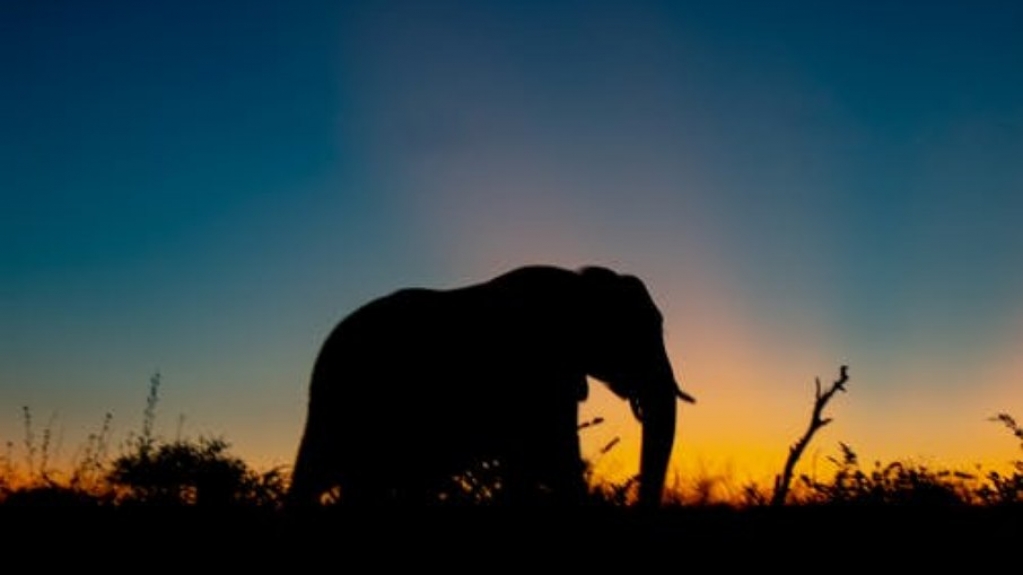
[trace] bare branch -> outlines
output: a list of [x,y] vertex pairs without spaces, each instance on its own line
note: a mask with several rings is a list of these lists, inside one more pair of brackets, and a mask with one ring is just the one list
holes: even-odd
[[822,418],[822,411],[835,392],[839,391],[846,392],[845,385],[848,381],[848,366],[842,365],[840,369],[839,378],[832,383],[831,387],[822,393],[820,379],[815,377],[815,400],[810,422],[806,431],[798,441],[791,446],[789,453],[782,475],[775,478],[775,487],[772,502],[772,506],[780,506],[784,504],[789,490],[795,466],[812,437],[818,430],[831,422],[832,418]]

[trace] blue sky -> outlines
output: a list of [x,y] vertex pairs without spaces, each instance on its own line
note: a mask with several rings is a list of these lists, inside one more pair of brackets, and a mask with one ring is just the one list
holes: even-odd
[[[46,3],[14,1],[0,7],[0,439],[21,441],[21,405],[61,426],[66,458],[109,410],[120,435],[138,427],[150,373],[163,372],[162,431],[173,436],[179,412],[187,434],[223,433],[245,457],[289,463],[301,429],[305,387],[318,344],[337,320],[368,299],[411,284],[449,288],[526,263],[606,264],[644,277],[664,311],[673,361],[702,403],[684,411],[678,460],[774,461],[802,428],[813,376],[831,377],[846,362],[853,378],[826,445],[842,438],[880,456],[996,457],[1014,447],[985,416],[1023,406],[1023,300],[1023,163],[1023,10],[1015,2],[386,2],[152,2]],[[636,434],[625,417],[605,433]],[[587,407],[601,413],[621,407],[605,398]]]

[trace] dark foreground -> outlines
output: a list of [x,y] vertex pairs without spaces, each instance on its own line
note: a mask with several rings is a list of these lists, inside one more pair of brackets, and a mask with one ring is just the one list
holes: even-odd
[[723,568],[744,566],[785,567],[802,573],[857,566],[887,572],[894,562],[911,567],[942,566],[949,561],[966,561],[971,569],[1009,559],[1017,570],[1023,557],[1023,508],[880,508],[794,507],[782,509],[674,508],[644,512],[636,509],[598,508],[567,511],[490,509],[452,509],[415,511],[330,509],[312,513],[290,514],[249,509],[208,511],[192,508],[77,509],[0,507],[3,546],[10,551],[32,546],[53,550],[81,548],[97,553],[138,553],[156,566],[166,561],[217,562],[236,567],[311,564],[327,560],[332,566],[370,560],[371,572],[393,566],[460,566],[459,571],[491,570],[495,567],[530,566],[574,565],[573,570],[645,563],[668,566],[699,564]]

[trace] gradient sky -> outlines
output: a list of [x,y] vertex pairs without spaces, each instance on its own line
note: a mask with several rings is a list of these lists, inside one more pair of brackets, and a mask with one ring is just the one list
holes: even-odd
[[[368,299],[404,286],[450,287],[481,280],[523,263],[604,264],[643,277],[665,315],[668,346],[679,378],[700,403],[682,408],[675,462],[680,470],[745,477],[780,469],[788,447],[807,425],[815,375],[829,383],[842,363],[850,364],[849,393],[836,397],[829,411],[836,419],[811,445],[807,466],[849,443],[866,459],[1001,463],[1019,455],[1016,441],[986,418],[1002,410],[1023,417],[1023,6],[1017,2],[645,2],[641,1],[375,2],[166,1],[46,2],[12,0],[0,6],[0,439],[22,447],[21,406],[32,408],[38,432],[52,420],[60,461],[68,461],[111,411],[115,444],[139,428],[150,374],[164,375],[156,430],[166,437],[223,434],[242,457],[258,465],[290,464],[301,432],[309,372],[321,341],[340,318]],[[619,434],[624,443],[599,463],[608,475],[632,472],[638,432],[626,405],[595,388],[583,414],[607,416],[605,425],[583,432],[586,455]]]

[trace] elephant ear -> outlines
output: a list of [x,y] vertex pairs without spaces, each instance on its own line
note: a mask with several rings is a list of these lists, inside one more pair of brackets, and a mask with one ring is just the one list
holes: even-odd
[[[631,275],[623,275],[602,267],[587,267],[580,270],[582,280],[580,320],[581,332],[581,345],[588,359],[587,366],[600,366],[603,376],[593,373],[621,397],[629,399],[637,419],[643,420],[642,410],[637,402],[639,389],[634,387],[629,374],[619,372],[615,375],[613,365],[605,362],[610,358],[638,357],[653,349],[654,345],[650,338],[657,338],[657,347],[663,347],[661,328],[663,318],[645,285],[639,278]],[[686,402],[695,403],[695,399],[683,391],[674,383],[676,397]]]
[[598,266],[586,266],[579,271],[582,277],[588,281],[605,282],[615,282],[620,277],[619,274],[607,268]]
[[640,313],[660,321],[660,313],[653,302],[643,282],[635,276],[619,274],[607,268],[593,266],[583,268],[580,272],[583,282],[584,313],[589,319],[599,324],[591,327],[607,329],[609,325],[613,327],[633,319],[635,314]]
[[604,267],[589,267],[581,269],[580,311],[581,345],[588,360],[585,364],[598,371],[590,373],[609,385],[622,398],[635,395],[636,389],[623,387],[629,377],[621,369],[628,367],[625,359],[639,356],[630,349],[638,343],[637,335],[656,332],[658,338],[661,318],[659,313],[642,282],[634,276],[622,275]]
[[[601,267],[586,267],[579,271],[582,285],[578,293],[579,299],[580,326],[583,330],[582,334],[587,339],[598,337],[607,322],[609,313],[607,302],[619,281],[619,274],[609,269]],[[585,344],[589,346],[599,345],[599,341],[589,341]]]
[[608,301],[616,301],[615,294],[622,292],[629,278],[639,282],[637,278],[621,275],[614,271],[603,267],[592,266],[583,268],[580,272],[583,282],[583,294],[590,313],[602,312],[601,307],[606,307]]
[[587,358],[587,365],[594,358],[609,351],[607,348],[609,343],[606,336],[608,323],[614,321],[615,311],[608,306],[620,278],[619,274],[609,269],[601,267],[586,267],[580,270],[580,288],[575,293],[576,301],[573,307],[578,315],[578,325],[581,345]]

